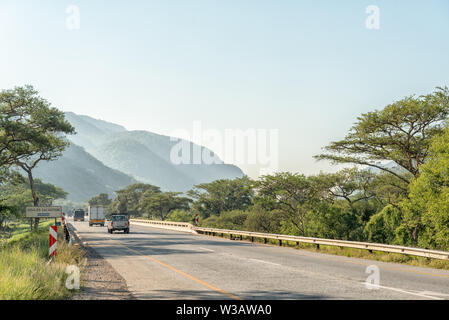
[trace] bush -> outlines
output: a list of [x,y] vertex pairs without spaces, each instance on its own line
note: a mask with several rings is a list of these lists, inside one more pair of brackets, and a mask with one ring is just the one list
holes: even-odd
[[233,211],[222,212],[219,217],[213,215],[208,218],[204,219],[200,225],[213,228],[223,229],[238,230],[244,230],[245,222],[248,216],[248,212],[241,210],[231,210]]
[[248,214],[247,218],[244,224],[244,229],[250,231],[255,232],[270,233],[274,233],[279,234],[281,231],[281,222],[284,218],[280,212],[276,211],[268,211],[259,206],[256,205]]
[[388,204],[382,211],[372,216],[370,220],[367,224],[364,230],[364,233],[368,241],[373,242],[389,244],[398,243],[405,242],[403,241],[398,241],[397,238],[403,238],[403,232],[400,231],[400,228],[402,220],[402,215],[400,211],[396,208]]
[[182,222],[193,223],[194,217],[195,216],[191,213],[184,210],[180,210],[178,209],[170,212],[167,216],[166,220],[169,221],[178,222]]

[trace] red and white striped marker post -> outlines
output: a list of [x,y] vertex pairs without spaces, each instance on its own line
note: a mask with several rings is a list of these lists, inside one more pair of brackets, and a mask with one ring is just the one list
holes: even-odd
[[199,215],[197,214],[195,214],[194,223],[195,221],[195,226],[198,226],[199,224]]
[[66,213],[62,212],[62,224],[65,225],[66,223],[66,219],[65,214]]
[[57,252],[56,250],[57,248],[57,226],[50,226],[49,233],[49,257],[56,256]]

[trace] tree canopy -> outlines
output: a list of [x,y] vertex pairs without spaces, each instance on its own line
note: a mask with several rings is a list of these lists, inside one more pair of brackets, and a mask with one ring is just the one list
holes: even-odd
[[403,225],[414,227],[416,230],[413,239],[415,245],[432,248],[449,249],[449,127],[442,135],[435,138],[430,148],[430,152],[428,160],[422,167],[422,174],[411,183],[409,198],[402,203],[404,210],[404,217]]
[[212,215],[218,215],[222,212],[236,210],[244,210],[252,205],[252,197],[254,196],[253,185],[253,181],[246,176],[245,177],[229,180],[223,179],[197,185],[186,194],[195,200],[193,207],[193,210],[199,213],[202,217],[206,218]]
[[51,106],[49,102],[39,96],[37,91],[31,86],[16,87],[15,89],[0,91],[0,165],[4,166],[15,165],[23,169],[28,176],[33,198],[34,205],[38,205],[38,198],[35,191],[34,180],[32,175],[32,171],[40,161],[49,161],[55,159],[60,156],[68,144],[63,134],[74,134],[74,129],[68,121],[66,121],[63,112]]
[[283,172],[272,175],[263,176],[257,183],[256,187],[257,193],[257,197],[256,201],[263,207],[269,210],[277,209],[282,211],[287,214],[292,224],[300,231],[302,236],[306,234],[305,227],[305,215],[311,210],[311,206],[314,200],[318,190],[314,186],[312,180],[304,175],[300,174],[295,174],[287,172]]
[[102,193],[92,198],[88,201],[88,204],[91,206],[102,206],[106,207],[110,205],[112,202],[112,201],[109,197],[109,195],[105,193]]
[[349,133],[343,140],[333,142],[324,149],[328,152],[315,156],[319,160],[330,160],[335,163],[350,163],[370,166],[389,173],[408,183],[411,178],[389,167],[382,165],[381,161],[393,161],[398,167],[407,172],[413,177],[417,177],[420,172],[420,166],[425,163],[432,137],[442,132],[444,125],[449,113],[449,91],[446,87],[437,89],[433,93],[418,97],[411,96],[395,102],[382,109],[362,114]]

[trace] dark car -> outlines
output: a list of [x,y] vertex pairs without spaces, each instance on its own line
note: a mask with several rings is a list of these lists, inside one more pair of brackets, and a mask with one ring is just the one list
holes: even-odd
[[74,221],[84,221],[85,219],[85,211],[80,209],[79,210],[75,210],[74,213],[73,218],[74,216]]

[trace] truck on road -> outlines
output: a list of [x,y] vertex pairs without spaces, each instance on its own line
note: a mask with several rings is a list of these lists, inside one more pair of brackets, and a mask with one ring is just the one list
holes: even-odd
[[126,233],[129,233],[129,219],[128,215],[122,214],[112,214],[110,220],[107,225],[108,231],[111,235],[114,231],[119,230],[123,230],[125,234]]
[[73,218],[74,216],[74,221],[84,221],[85,213],[85,211],[81,209],[76,209],[75,211],[74,209]]
[[103,206],[89,206],[88,208],[89,226],[97,225],[104,226],[105,224],[105,211]]

